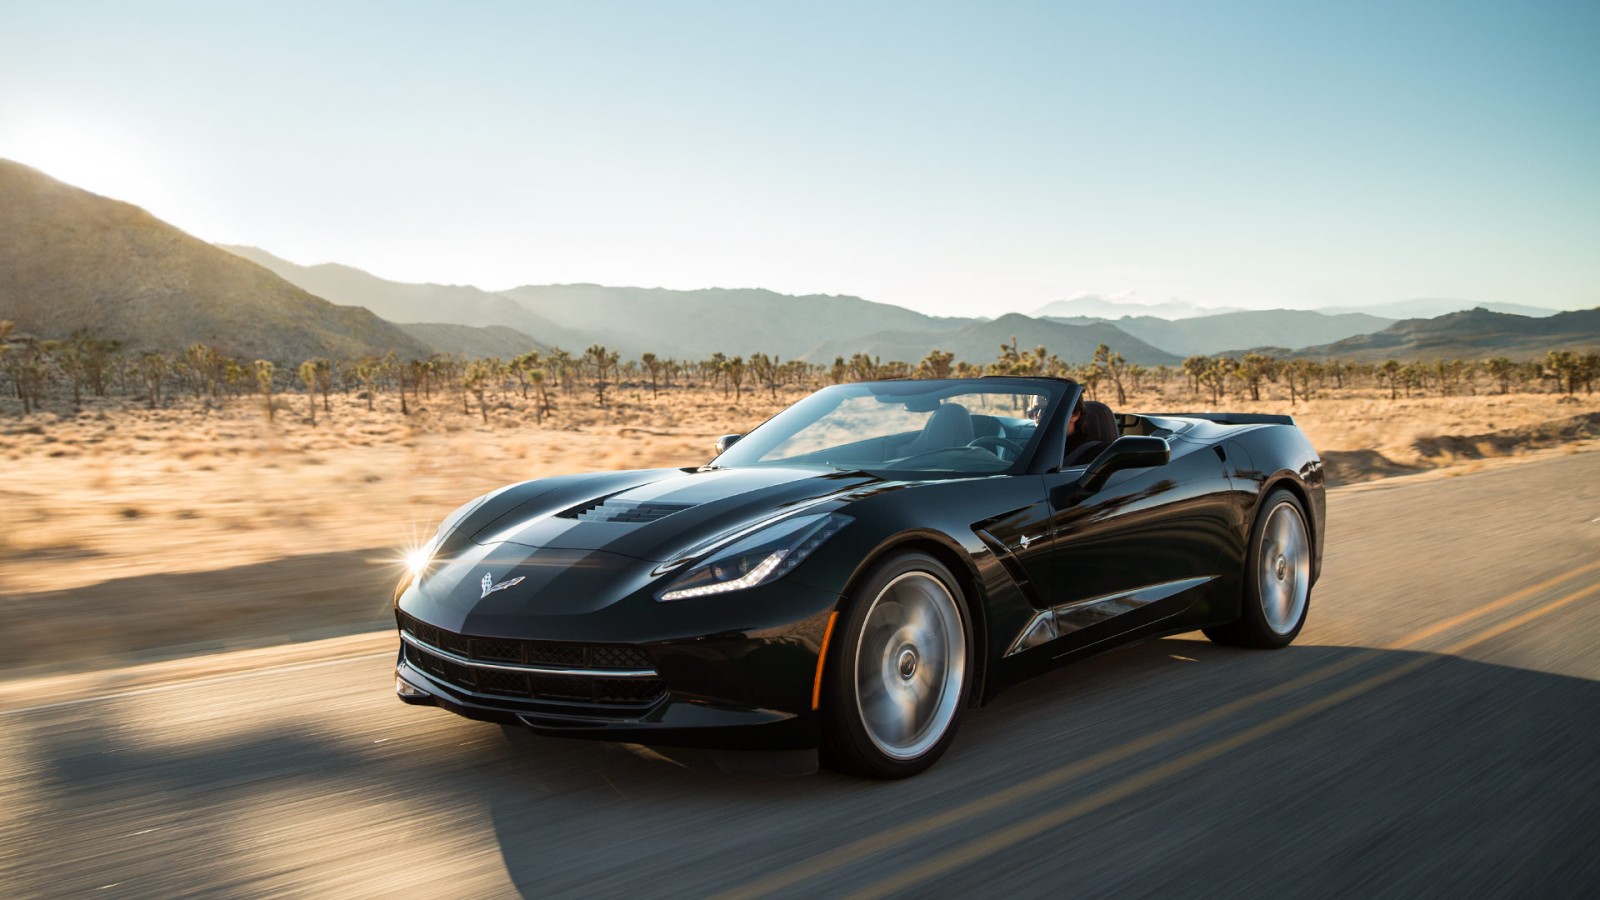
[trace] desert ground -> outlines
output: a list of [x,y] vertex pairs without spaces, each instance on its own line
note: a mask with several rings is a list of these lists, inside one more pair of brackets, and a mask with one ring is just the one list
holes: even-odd
[[[440,394],[402,416],[397,398],[336,394],[311,424],[304,396],[280,395],[270,422],[259,399],[238,398],[216,407],[191,398],[154,411],[127,400],[61,402],[28,416],[0,401],[0,593],[14,650],[0,666],[0,678],[68,671],[109,663],[162,658],[346,634],[385,627],[390,590],[405,550],[421,543],[453,507],[501,484],[550,475],[601,469],[697,466],[709,460],[717,435],[746,431],[805,392],[747,394],[736,404],[719,390],[671,390],[653,399],[648,389],[622,388],[601,408],[586,391],[557,397],[556,410],[539,423],[513,393],[482,414]],[[1327,391],[1294,404],[1276,395],[1255,402],[1225,396],[1218,409],[1292,413],[1328,461],[1332,482],[1346,485],[1392,476],[1447,477],[1537,457],[1600,449],[1600,396],[1485,392],[1391,400],[1383,389]],[[1129,396],[1128,411],[1203,410],[1209,405],[1176,385]]]

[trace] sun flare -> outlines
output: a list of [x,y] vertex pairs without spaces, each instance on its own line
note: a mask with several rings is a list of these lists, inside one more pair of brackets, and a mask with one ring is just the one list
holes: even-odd
[[63,113],[23,114],[0,129],[0,156],[38,169],[58,180],[106,196],[144,206],[167,195],[166,167],[141,136],[112,123]]

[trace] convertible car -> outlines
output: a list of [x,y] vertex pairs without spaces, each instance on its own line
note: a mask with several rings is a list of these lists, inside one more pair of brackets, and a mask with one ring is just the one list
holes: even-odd
[[1290,417],[1258,414],[1116,414],[1064,378],[987,377],[841,384],[815,392],[744,435],[727,435],[706,466],[550,477],[504,487],[457,508],[413,557],[393,597],[401,640],[396,687],[400,699],[547,735],[744,750],[817,748],[823,763],[868,777],[901,778],[925,770],[947,750],[962,713],[1022,679],[1128,641],[1197,629],[1221,644],[1266,648],[1288,645],[1302,628],[1321,559],[1325,502],[1321,460]]

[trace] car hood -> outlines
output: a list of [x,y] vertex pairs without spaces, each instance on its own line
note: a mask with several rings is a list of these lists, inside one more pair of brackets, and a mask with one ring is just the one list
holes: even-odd
[[446,535],[431,571],[411,585],[400,600],[401,608],[447,630],[483,635],[513,636],[527,633],[529,619],[539,619],[538,633],[555,640],[589,633],[601,616],[617,634],[628,633],[631,615],[617,606],[621,599],[663,578],[658,565],[723,536],[812,503],[892,487],[874,475],[812,468],[759,468],[718,470],[652,470],[554,478],[515,485],[476,501]]
[[486,546],[510,544],[550,550],[601,551],[642,561],[663,562],[721,535],[816,501],[844,495],[881,480],[871,474],[806,467],[758,467],[737,469],[661,470],[610,473],[585,479],[517,500],[491,521],[473,524],[471,542]]

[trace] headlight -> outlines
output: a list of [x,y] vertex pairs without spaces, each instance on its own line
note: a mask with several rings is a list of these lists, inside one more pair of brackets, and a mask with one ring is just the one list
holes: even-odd
[[440,544],[446,535],[470,513],[489,499],[494,494],[486,494],[464,504],[453,511],[443,520],[432,537],[420,547],[404,552],[402,561],[406,571],[395,593],[396,599],[413,582],[422,578],[431,565]]
[[404,563],[412,578],[419,577],[431,561],[432,557],[432,541],[426,546],[406,553]]
[[848,517],[835,514],[819,514],[787,518],[723,548],[673,581],[657,598],[662,601],[671,601],[746,589],[781,578],[796,567],[822,544],[852,520]]

